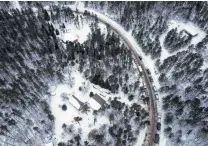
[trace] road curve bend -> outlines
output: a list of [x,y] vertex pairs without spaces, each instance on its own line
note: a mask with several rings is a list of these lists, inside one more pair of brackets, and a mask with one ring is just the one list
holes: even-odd
[[135,46],[135,41],[133,42],[130,35],[117,23],[106,16],[95,11],[86,9],[84,8],[81,9],[73,7],[70,7],[72,10],[78,13],[84,13],[85,11],[90,12],[90,15],[93,16],[97,15],[98,20],[110,26],[123,40],[128,48],[131,52],[135,60],[137,65],[141,66],[141,67],[143,71],[143,78],[150,98],[149,103],[149,109],[150,125],[147,131],[145,140],[144,141],[143,145],[146,146],[151,146],[155,145],[154,143],[155,135],[157,131],[156,127],[157,121],[157,110],[155,92],[154,94],[153,86],[150,80],[149,75],[145,66],[144,65],[143,61],[139,59],[139,54],[137,46]]

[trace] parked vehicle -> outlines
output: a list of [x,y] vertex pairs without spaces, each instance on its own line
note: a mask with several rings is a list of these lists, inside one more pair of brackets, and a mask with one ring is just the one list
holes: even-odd
[[140,66],[138,66],[138,69],[141,74],[142,72],[142,67]]
[[153,79],[150,75],[149,78],[152,83],[153,81]]
[[155,94],[156,100],[159,100],[158,94]]
[[153,86],[154,93],[155,92],[157,91],[155,86]]
[[150,74],[151,74],[149,69],[146,69],[147,73]]
[[142,60],[142,57],[138,55],[139,59]]
[[155,138],[154,141],[157,145],[159,142],[159,138],[160,140],[159,134],[155,134]]
[[157,130],[160,131],[161,127],[161,123],[159,122],[157,122]]

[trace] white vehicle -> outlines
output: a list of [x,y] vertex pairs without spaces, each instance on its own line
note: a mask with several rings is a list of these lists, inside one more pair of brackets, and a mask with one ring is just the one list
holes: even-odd
[[158,115],[157,118],[160,119],[161,119],[161,115]]
[[158,100],[159,100],[158,94],[155,95],[157,101]]
[[156,87],[154,85],[153,88],[154,92],[157,92]]
[[139,72],[141,72],[142,74],[142,70],[141,66],[138,66]]

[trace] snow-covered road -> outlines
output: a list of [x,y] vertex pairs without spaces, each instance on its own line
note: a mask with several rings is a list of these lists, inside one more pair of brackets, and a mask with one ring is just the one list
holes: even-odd
[[[148,129],[147,133],[147,137],[145,138],[144,145],[149,146],[153,146],[156,132],[157,114],[156,99],[152,84],[149,78],[149,73],[148,75],[145,65],[144,67],[144,63],[150,62],[145,59],[143,59],[143,61],[140,60],[138,55],[141,54],[141,56],[145,56],[144,55],[141,50],[137,43],[131,35],[122,28],[119,24],[105,16],[105,15],[99,13],[95,11],[83,8],[69,7],[74,11],[79,13],[83,13],[86,11],[90,12],[91,16],[97,16],[99,20],[100,21],[104,23],[109,25],[114,31],[118,33],[125,43],[132,53],[137,64],[141,66],[143,71],[143,76],[145,84],[146,84],[147,90],[149,94],[150,99],[149,102],[149,110],[150,122],[150,126]],[[152,64],[151,64],[152,66],[154,65]]]
[[[82,13],[82,15],[85,11],[90,12],[90,15],[93,16],[97,15],[98,20],[104,23],[109,25],[116,33],[120,35],[120,36],[123,40],[128,48],[132,53],[135,60],[138,66],[141,66],[143,71],[143,78],[147,88],[147,94],[148,92],[150,98],[149,103],[149,110],[150,122],[150,126],[148,127],[147,134],[146,132],[147,137],[145,137],[144,142],[143,144],[146,146],[151,146],[155,145],[154,141],[156,132],[157,132],[156,126],[157,124],[157,104],[155,94],[153,88],[153,84],[150,80],[149,75],[147,72],[147,68],[144,66],[147,65],[151,72],[155,76],[156,76],[154,73],[154,62],[147,56],[142,52],[142,50],[137,43],[130,33],[126,32],[123,27],[114,21],[110,19],[106,16],[98,12],[84,8],[81,7],[77,8],[76,5],[69,5],[71,6],[67,6],[73,11],[77,13]],[[157,86],[155,87],[159,87],[159,84],[157,79],[153,81],[155,85]],[[139,58],[139,56],[145,56],[141,61]],[[50,11],[50,9],[47,9],[47,11]]]

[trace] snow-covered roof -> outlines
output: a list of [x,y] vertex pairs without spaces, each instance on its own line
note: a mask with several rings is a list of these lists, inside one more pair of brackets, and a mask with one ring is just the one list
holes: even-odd
[[72,96],[70,96],[69,99],[69,103],[77,109],[81,108],[80,107],[80,105],[76,99]]
[[97,94],[96,93],[93,97],[92,95],[92,99],[91,97],[90,100],[88,102],[92,109],[97,110],[99,110],[101,107],[103,105],[107,102],[101,97]]
[[101,97],[97,94],[95,94],[95,95],[91,97],[95,100],[101,105],[105,104],[106,101]]
[[95,110],[99,110],[100,109],[102,105],[100,105],[97,101],[92,98],[90,98],[88,102],[90,107]]

